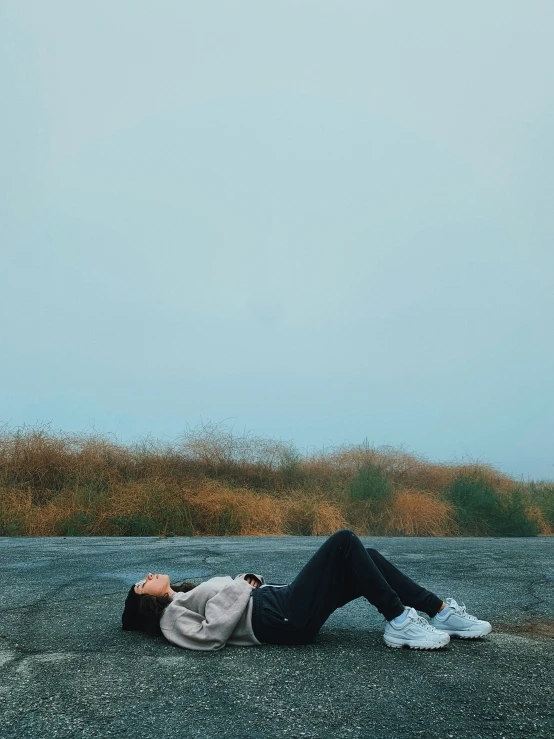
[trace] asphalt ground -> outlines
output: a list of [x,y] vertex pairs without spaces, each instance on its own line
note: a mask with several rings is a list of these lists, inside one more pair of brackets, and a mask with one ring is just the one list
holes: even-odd
[[251,571],[262,573],[269,583],[289,583],[326,537],[99,538],[0,538],[0,734],[3,739],[67,737],[217,737],[222,739],[400,737],[481,738],[554,737],[554,538],[362,538],[366,546],[374,546],[404,572],[444,599],[451,597],[466,604],[469,612],[493,623],[493,633],[479,640],[452,640],[446,648],[437,651],[393,650],[383,644],[384,618],[362,597],[332,614],[313,644],[302,646],[229,647],[212,654],[179,649],[161,638],[121,630],[121,612],[128,587],[149,572],[168,572],[174,581],[188,579],[198,583],[213,576]]

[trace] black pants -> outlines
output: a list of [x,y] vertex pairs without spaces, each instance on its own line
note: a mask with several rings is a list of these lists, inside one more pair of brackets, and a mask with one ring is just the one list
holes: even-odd
[[264,586],[253,590],[253,607],[252,624],[255,636],[260,642],[280,644],[304,644],[312,642],[320,628],[334,611],[354,599],[364,596],[388,621],[401,614],[404,606],[410,606],[433,617],[442,605],[442,600],[407,577],[375,549],[365,548],[356,534],[348,529],[341,529],[329,537],[290,584],[283,587]]

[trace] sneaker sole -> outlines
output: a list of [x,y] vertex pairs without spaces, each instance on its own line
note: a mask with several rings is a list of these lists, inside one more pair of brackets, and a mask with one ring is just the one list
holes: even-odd
[[463,639],[475,639],[483,637],[488,634],[492,631],[492,627],[489,629],[483,630],[477,633],[466,632],[462,631],[445,631],[445,633],[448,633],[450,637],[453,637]]
[[426,650],[434,650],[443,648],[448,645],[450,640],[443,643],[433,644],[411,644],[406,642],[398,643],[391,642],[384,639],[386,646],[390,648],[400,649],[406,647],[411,649]]

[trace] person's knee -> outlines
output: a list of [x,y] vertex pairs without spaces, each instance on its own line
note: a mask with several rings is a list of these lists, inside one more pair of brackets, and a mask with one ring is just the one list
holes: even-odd
[[356,534],[350,529],[345,528],[339,530],[332,535],[334,539],[347,540],[352,537],[356,537]]
[[371,557],[372,555],[372,557],[379,554],[378,550],[374,549],[376,548],[366,547],[366,550]]

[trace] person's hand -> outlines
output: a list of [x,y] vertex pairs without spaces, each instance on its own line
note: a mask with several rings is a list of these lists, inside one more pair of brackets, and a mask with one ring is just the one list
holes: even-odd
[[255,587],[255,588],[259,587],[264,584],[264,579],[262,575],[257,575],[254,573],[241,573],[235,577],[235,580],[243,579],[251,585],[251,587]]

